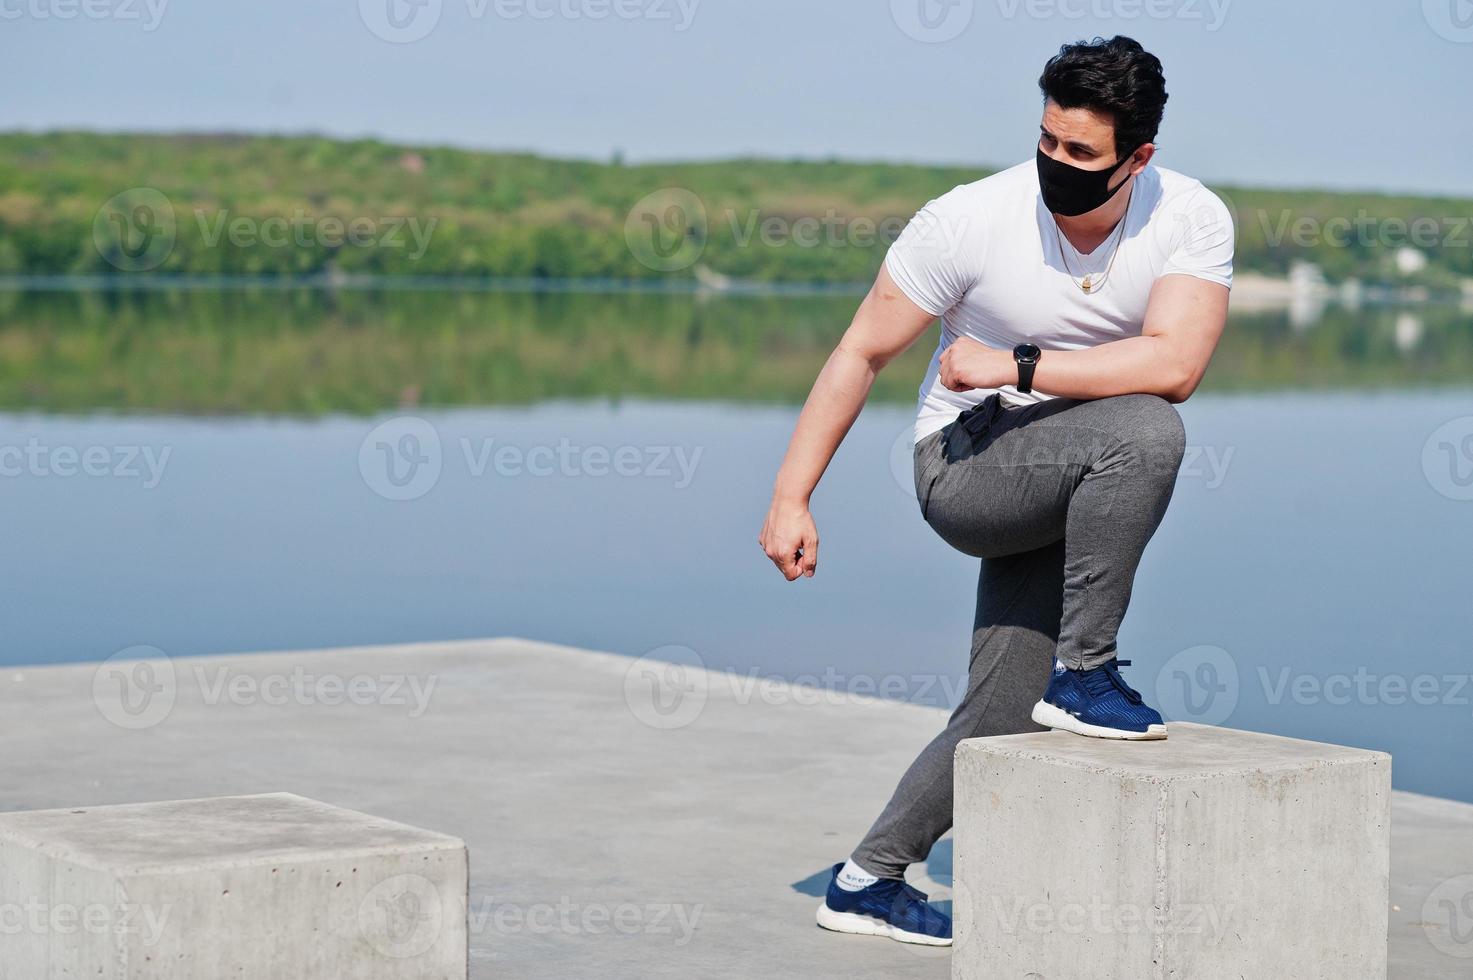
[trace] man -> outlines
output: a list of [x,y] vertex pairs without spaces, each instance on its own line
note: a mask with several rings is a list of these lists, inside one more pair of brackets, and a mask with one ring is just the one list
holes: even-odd
[[1160,62],[1130,38],[1065,45],[1039,78],[1045,104],[1036,159],[951,191],[926,205],[899,236],[855,318],[814,384],[781,467],[759,543],[789,581],[816,574],[819,541],[808,498],[860,410],[878,372],[941,317],[942,335],[921,392],[913,462],[922,517],[947,543],[982,560],[967,689],[944,730],[909,767],[887,807],[847,862],[837,866],[817,922],[826,929],[949,946],[952,924],[903,878],[952,824],[953,751],[961,739],[1056,728],[1087,736],[1135,740],[1166,738],[1163,721],[1122,678],[1115,642],[1141,555],[1167,509],[1184,448],[1183,426],[1175,407],[1197,388],[1225,325],[1232,271],[1233,229],[1226,207],[1197,181],[1151,164],[1167,94]]

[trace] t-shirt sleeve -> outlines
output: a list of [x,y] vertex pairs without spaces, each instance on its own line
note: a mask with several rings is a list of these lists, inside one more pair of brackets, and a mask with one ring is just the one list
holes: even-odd
[[1185,274],[1232,288],[1235,234],[1232,216],[1220,197],[1203,187],[1190,197],[1174,218],[1179,234],[1173,236],[1175,242],[1161,274]]
[[966,271],[971,265],[972,231],[948,216],[956,210],[948,206],[948,196],[930,202],[913,217],[889,249],[884,263],[891,276],[904,293],[919,307],[933,316],[942,316],[961,300],[973,283],[973,273]]

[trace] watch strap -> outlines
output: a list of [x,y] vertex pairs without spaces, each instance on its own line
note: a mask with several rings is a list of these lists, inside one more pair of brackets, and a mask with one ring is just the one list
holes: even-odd
[[1025,361],[1015,357],[1018,368],[1018,378],[1017,389],[1019,393],[1028,394],[1032,392],[1032,382],[1037,362],[1036,360]]

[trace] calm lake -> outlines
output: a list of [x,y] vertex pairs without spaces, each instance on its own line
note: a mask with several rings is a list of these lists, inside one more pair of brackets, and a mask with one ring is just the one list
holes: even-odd
[[[6,666],[99,659],[140,644],[176,656],[512,634],[813,684],[946,705],[960,689],[968,650],[977,563],[951,551],[921,522],[908,479],[912,402],[934,335],[890,368],[813,501],[824,546],[816,579],[786,584],[754,543],[797,406],[857,300],[851,295],[704,296],[625,293],[343,293],[232,290],[138,293],[0,291],[0,489],[5,495],[3,598]],[[1473,316],[1455,310],[1330,310],[1311,318],[1279,312],[1235,317],[1205,387],[1182,408],[1190,444],[1173,505],[1143,564],[1120,642],[1129,678],[1170,716],[1392,751],[1398,788],[1473,801],[1473,770],[1462,756],[1473,733],[1473,602],[1468,601],[1473,502]]]

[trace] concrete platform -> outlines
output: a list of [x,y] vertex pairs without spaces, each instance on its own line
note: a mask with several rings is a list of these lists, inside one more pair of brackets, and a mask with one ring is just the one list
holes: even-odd
[[[882,806],[902,770],[944,722],[939,710],[682,669],[670,675],[644,661],[512,639],[167,661],[146,672],[115,664],[23,668],[0,673],[0,811],[286,791],[460,837],[471,853],[470,938],[472,977],[676,977],[734,975],[816,978],[948,978],[950,953],[821,932],[811,918],[828,865],[843,858]],[[1396,980],[1467,980],[1473,960],[1458,957],[1456,906],[1442,904],[1473,870],[1473,806],[1394,794],[1390,976]],[[913,880],[942,899],[949,897],[951,842],[943,841]]]
[[1384,753],[1192,723],[1171,723],[1167,740],[1133,743],[1052,731],[965,740],[956,751],[955,876],[960,886],[954,914],[953,980],[1039,976],[1091,980],[1152,977],[1215,980],[1283,976],[1304,980],[1386,980],[1392,758]]
[[0,976],[36,978],[90,977],[99,980],[194,980],[202,977],[285,976],[309,980],[465,980],[467,975],[466,908],[467,866],[465,845],[457,839],[286,793],[0,813],[0,904],[25,916],[0,928]]

